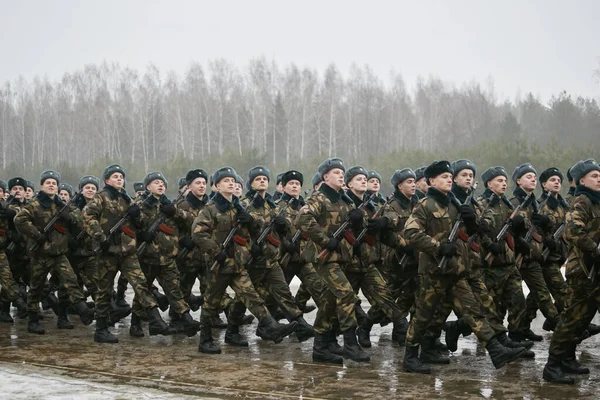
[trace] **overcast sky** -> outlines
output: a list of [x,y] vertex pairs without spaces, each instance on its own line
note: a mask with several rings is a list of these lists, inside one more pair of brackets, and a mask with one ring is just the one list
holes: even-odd
[[0,0],[0,83],[22,75],[28,79],[40,74],[55,79],[88,63],[100,63],[104,60],[142,70],[152,61],[163,71],[185,72],[192,60],[206,64],[207,60],[222,57],[244,67],[250,59],[263,55],[282,66],[291,62],[323,71],[333,61],[345,75],[352,63],[369,64],[383,80],[387,80],[390,69],[400,72],[412,90],[418,76],[435,75],[458,86],[473,79],[483,83],[492,76],[499,97],[513,99],[518,92],[522,94],[530,91],[546,100],[553,94],[566,90],[570,93],[600,98],[600,85],[592,72],[600,67],[600,1],[530,1],[365,1],[218,1],[58,1]]

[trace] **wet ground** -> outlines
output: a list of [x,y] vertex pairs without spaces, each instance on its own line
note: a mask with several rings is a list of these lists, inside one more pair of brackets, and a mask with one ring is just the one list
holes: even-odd
[[[240,398],[260,399],[275,398],[327,399],[334,398],[455,398],[459,399],[482,398],[520,398],[531,399],[600,398],[600,338],[596,336],[583,342],[578,349],[579,360],[591,369],[591,375],[578,378],[575,386],[563,386],[548,384],[541,379],[551,333],[543,333],[545,340],[534,345],[536,360],[519,360],[500,370],[495,370],[484,349],[477,345],[474,335],[460,339],[458,351],[450,355],[451,365],[433,366],[431,375],[416,375],[402,372],[403,348],[391,342],[391,325],[382,328],[376,325],[372,332],[371,362],[367,364],[349,362],[342,367],[313,363],[311,359],[312,340],[302,343],[291,337],[278,344],[263,341],[254,335],[257,322],[241,328],[251,343],[248,349],[230,347],[223,342],[224,330],[215,330],[214,334],[222,345],[223,355],[206,355],[197,352],[198,335],[188,339],[185,335],[133,338],[128,335],[129,318],[111,330],[119,336],[119,344],[98,344],[93,342],[93,325],[85,327],[72,315],[75,330],[56,330],[56,319],[51,311],[46,311],[42,324],[47,333],[42,336],[27,334],[25,320],[16,320],[14,325],[0,324],[0,385],[3,398],[82,398],[86,399],[195,398],[219,399]],[[543,318],[540,313],[531,328],[541,334]],[[311,323],[315,316],[314,312],[304,316]],[[128,301],[134,294],[129,290]],[[192,315],[199,318],[198,311]]]

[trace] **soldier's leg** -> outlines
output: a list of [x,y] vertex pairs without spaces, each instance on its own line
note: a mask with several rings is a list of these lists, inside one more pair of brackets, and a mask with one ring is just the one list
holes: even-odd
[[[540,310],[547,319],[553,321],[553,325],[555,325],[558,319],[558,312],[552,301],[552,299],[544,278],[540,264],[536,262],[530,262],[521,266],[520,273],[522,278],[530,289],[531,293],[535,293]],[[523,323],[526,328],[529,328],[530,321],[525,320],[524,318]]]
[[558,313],[562,312],[570,295],[570,290],[561,272],[561,265],[557,262],[550,262],[543,267],[542,271],[549,290],[554,300]]
[[3,300],[11,302],[15,301],[19,296],[19,288],[14,278],[7,258],[5,252],[0,250],[0,283],[2,296]]
[[27,303],[27,309],[30,313],[39,313],[39,304],[41,300],[42,291],[46,283],[46,278],[52,267],[51,261],[43,257],[38,259],[34,259],[31,264],[31,270]]
[[98,289],[96,300],[95,310],[96,320],[106,320],[109,316],[109,312],[111,308],[111,303],[114,286],[114,282],[118,269],[118,258],[111,255],[102,255],[97,258],[95,279]]
[[357,322],[355,312],[355,306],[358,299],[350,283],[341,269],[340,264],[334,263],[328,263],[315,265],[315,269],[319,275],[324,281],[328,288],[335,298],[335,308],[340,330],[343,332],[356,328]]
[[483,271],[479,268],[478,271],[474,272],[467,280],[473,292],[473,294],[478,301],[487,320],[492,328],[496,333],[507,332],[507,330],[503,323],[503,319],[499,318],[494,301],[483,279]]
[[371,305],[378,305],[389,319],[393,321],[403,317],[400,309],[396,303],[391,293],[385,280],[377,268],[372,264],[368,266],[368,267],[362,281],[361,288],[365,296]]
[[477,337],[484,347],[486,347],[488,342],[497,334],[490,325],[482,311],[480,304],[473,294],[471,287],[465,279],[460,279],[453,285],[452,292],[455,308],[460,312],[461,316],[470,327],[473,332]]
[[184,299],[180,288],[179,279],[179,273],[174,261],[166,265],[159,266],[159,272],[156,277],[159,283],[169,300],[170,305],[177,314],[181,315],[189,311],[189,307]]
[[304,283],[302,283],[299,287],[299,288],[295,296],[295,301],[300,307],[305,308],[308,301],[310,300],[311,296],[310,290],[308,289]]
[[59,280],[60,287],[62,287],[66,292],[71,303],[71,304],[75,305],[80,302],[84,302],[85,298],[79,284],[76,276],[66,256],[59,256],[54,259],[52,267],[53,276],[56,276]]
[[[296,320],[297,318],[302,316],[302,313],[298,308],[291,294],[288,284],[286,283],[284,275],[281,269],[278,265],[275,265],[270,268],[260,268],[254,267],[248,272],[254,285],[259,286],[264,286],[277,304],[282,310],[289,321]],[[254,282],[260,282],[258,284]]]
[[92,298],[95,300],[98,289],[97,287],[97,283],[95,280],[95,272],[97,268],[97,257],[93,256],[82,258],[79,264],[81,269],[81,275],[85,286],[89,292]]
[[197,274],[196,270],[193,266],[187,265],[182,263],[179,268],[180,275],[180,288],[184,299],[188,299],[192,293],[192,290],[195,283]]

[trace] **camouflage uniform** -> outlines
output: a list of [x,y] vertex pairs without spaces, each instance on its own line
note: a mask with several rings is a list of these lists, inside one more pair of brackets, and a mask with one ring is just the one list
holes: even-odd
[[[0,284],[1,288],[0,293],[0,302],[7,303],[6,308],[10,309],[10,303],[16,301],[19,297],[19,286],[14,278],[6,255],[5,250],[9,243],[10,231],[10,225],[12,222],[14,210],[6,210],[8,216],[0,218]],[[6,206],[3,200],[0,203],[0,208],[4,209]]]
[[96,280],[97,258],[94,252],[94,241],[88,236],[83,227],[83,218],[81,212],[85,206],[89,201],[81,195],[75,204],[73,213],[77,228],[73,230],[70,240],[70,250],[69,259],[73,268],[80,282],[80,287],[84,284],[94,301],[96,298],[98,289]]
[[[29,283],[30,277],[30,269],[31,259],[26,247],[27,247],[27,239],[17,231],[13,221],[9,223],[9,231],[8,233],[11,243],[14,243],[14,248],[11,252],[7,253],[8,261],[14,278],[18,285],[24,290]],[[28,202],[25,198],[22,203],[16,198],[10,196],[6,202],[8,208],[18,213]]]

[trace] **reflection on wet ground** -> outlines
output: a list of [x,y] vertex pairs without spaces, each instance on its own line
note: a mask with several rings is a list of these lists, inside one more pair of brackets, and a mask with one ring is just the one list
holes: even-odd
[[[25,321],[16,320],[14,325],[0,324],[0,379],[3,389],[10,386],[11,397],[58,397],[96,398],[96,393],[104,393],[103,398],[140,398],[142,393],[149,398],[172,398],[190,396],[206,398],[360,398],[471,398],[520,398],[531,399],[600,398],[599,336],[586,340],[579,348],[580,361],[591,369],[591,375],[578,378],[575,386],[550,385],[542,381],[541,374],[546,358],[551,333],[543,333],[545,340],[534,345],[536,360],[519,360],[500,370],[494,369],[484,349],[477,345],[474,335],[460,339],[458,352],[450,355],[451,364],[447,366],[434,366],[432,374],[427,376],[404,373],[401,368],[404,348],[391,342],[391,325],[384,327],[374,326],[372,333],[371,363],[365,364],[349,362],[342,367],[311,363],[312,340],[302,343],[291,337],[278,344],[262,341],[254,335],[257,322],[241,328],[251,344],[247,350],[224,345],[224,331],[215,330],[214,334],[222,345],[223,354],[211,356],[197,352],[198,336],[188,338],[184,335],[133,338],[128,335],[129,318],[111,330],[118,335],[120,343],[114,345],[93,343],[93,326],[85,327],[72,317],[76,329],[68,331],[56,329],[56,320],[51,311],[46,311],[42,324],[47,333],[42,336],[27,334]],[[35,385],[47,385],[47,390],[38,395],[26,378],[32,374],[42,377],[35,380]],[[542,334],[543,317],[539,314],[531,329]],[[314,311],[305,318],[311,323],[316,315]]]

